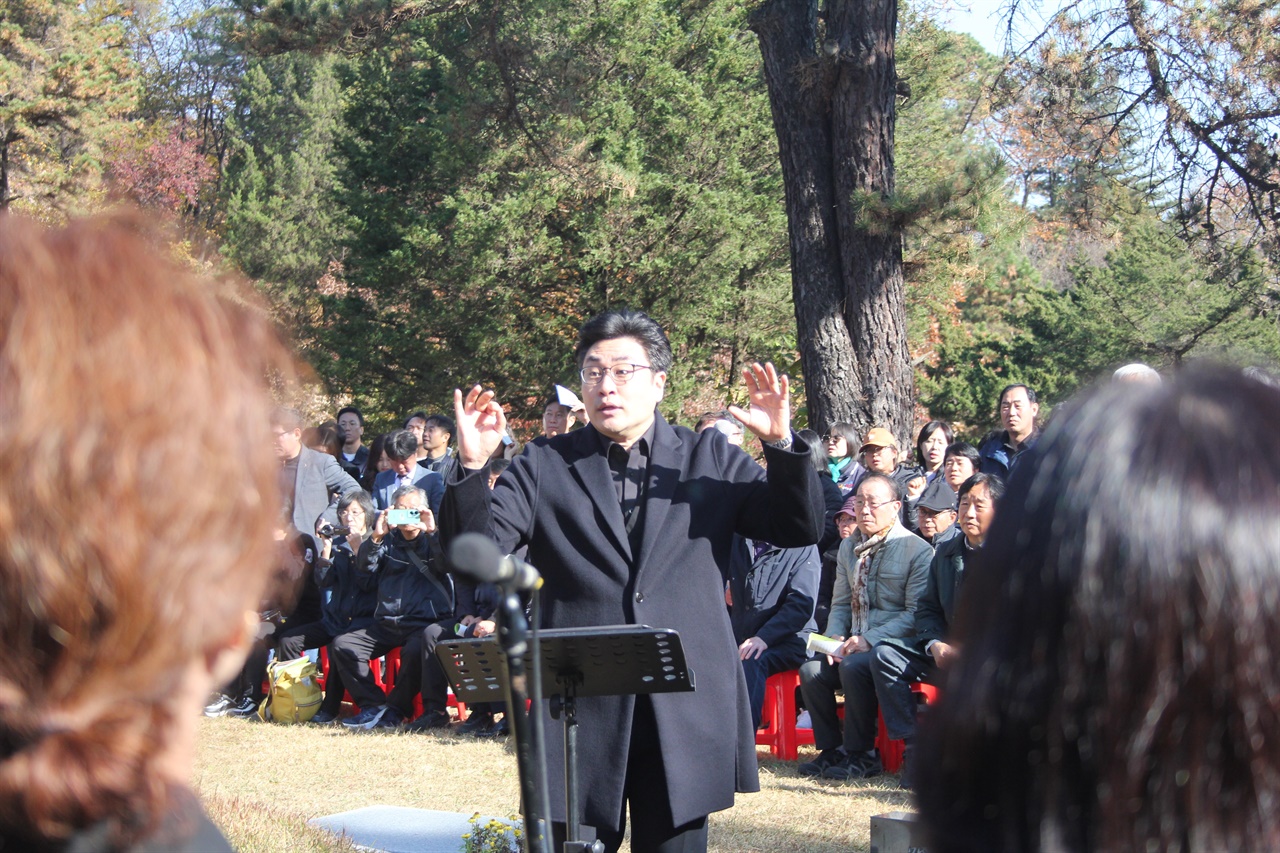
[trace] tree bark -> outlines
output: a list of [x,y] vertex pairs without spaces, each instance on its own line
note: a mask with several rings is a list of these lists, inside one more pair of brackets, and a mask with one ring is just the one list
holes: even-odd
[[784,177],[797,331],[811,426],[824,433],[835,422],[851,422],[862,432],[872,426],[885,426],[910,447],[913,412],[913,382],[906,336],[901,232],[895,227],[869,227],[860,203],[862,197],[889,198],[894,190],[895,59],[896,0],[831,0],[824,29],[813,0],[767,0],[752,14],[751,27],[759,39]]

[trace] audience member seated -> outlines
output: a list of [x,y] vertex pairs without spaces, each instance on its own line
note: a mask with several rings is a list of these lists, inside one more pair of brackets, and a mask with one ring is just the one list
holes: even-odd
[[319,619],[321,596],[313,577],[316,554],[312,537],[299,535],[280,542],[276,569],[259,606],[251,645],[240,672],[213,694],[203,710],[206,717],[229,716],[244,719],[253,718],[265,698],[264,682],[276,632],[292,617],[295,625]]
[[845,502],[835,516],[838,540],[822,553],[820,577],[817,601],[815,608],[815,624],[820,628],[824,628],[828,623],[832,600],[838,568],[838,555],[841,543],[857,532],[857,512],[854,508],[857,495],[851,495]]
[[889,430],[877,427],[869,430],[860,448],[862,463],[868,474],[880,474],[888,477],[897,483],[904,496],[902,503],[901,520],[910,531],[916,529],[915,503],[927,483],[921,470],[900,462],[900,451],[896,439]]
[[383,448],[392,466],[375,477],[373,495],[376,509],[382,510],[390,507],[393,496],[399,489],[409,486],[421,488],[427,496],[428,504],[433,513],[437,512],[444,492],[444,480],[437,474],[418,464],[417,450],[418,440],[409,430],[394,430],[387,435]]
[[[343,723],[354,729],[394,727],[411,714],[412,708],[403,702],[393,704],[376,684],[368,662],[420,635],[425,628],[453,619],[456,604],[452,578],[436,567],[434,514],[427,505],[426,494],[416,486],[402,486],[392,496],[392,508],[379,512],[370,538],[359,554],[361,570],[375,576],[377,599],[372,625],[339,635],[332,643],[331,665],[339,668],[344,686],[362,711]],[[391,526],[388,521],[389,510],[417,511],[419,520]],[[410,704],[415,692],[407,685],[403,693]],[[437,685],[430,684],[430,695],[444,694],[447,688],[436,690]],[[436,670],[421,672],[424,679],[435,678]]]
[[927,422],[921,429],[916,440],[916,463],[930,484],[941,473],[946,449],[954,442],[954,434],[950,425],[946,421],[935,420]]
[[[458,622],[466,637],[481,638],[493,635],[496,631],[495,613],[499,604],[500,591],[493,583],[483,583],[475,586],[473,612],[462,617]],[[505,705],[499,702],[473,704],[468,706],[469,717],[458,730],[462,733],[478,737],[506,737],[510,732],[509,722],[505,716]],[[502,719],[496,720],[496,714],[504,714]]]
[[1010,384],[1003,389],[999,398],[999,416],[1003,429],[994,431],[985,437],[979,448],[980,470],[1006,479],[1021,454],[1034,445],[1039,435],[1038,415],[1039,407],[1035,392],[1024,384]]
[[238,670],[249,640],[245,614],[257,606],[276,560],[277,464],[265,442],[242,439],[267,432],[271,404],[265,376],[290,376],[290,358],[249,289],[201,279],[158,247],[139,218],[116,214],[49,229],[12,212],[0,217],[0,429],[4,450],[0,483],[0,647],[0,848],[6,851],[158,850],[203,853],[232,851],[191,790],[200,705],[210,689]]
[[364,418],[359,409],[353,406],[345,406],[337,412],[337,424],[342,445],[338,461],[345,471],[356,480],[362,483],[370,457],[370,448],[362,443],[364,428]]
[[489,458],[489,462],[500,460],[510,461],[520,454],[521,450],[521,444],[517,442],[511,431],[510,425],[506,425],[503,430],[503,434],[499,443]]
[[[457,587],[470,587],[470,612],[463,614],[458,623],[466,637],[482,638],[493,635],[497,630],[496,613],[501,601],[499,588],[491,583],[472,584],[464,579],[454,579]],[[463,733],[478,737],[504,737],[510,734],[510,722],[507,717],[504,703],[499,702],[468,704],[469,717],[458,730]],[[499,477],[510,465],[509,459],[493,459],[486,466],[489,490],[493,489]],[[462,603],[459,610],[467,610],[466,604]],[[574,402],[578,398],[568,391]],[[502,714],[501,719],[494,720],[497,714]],[[528,602],[526,602],[526,616],[528,616]]]
[[815,546],[785,549],[735,535],[731,548],[728,599],[731,620],[744,670],[754,727],[760,728],[767,678],[774,674],[798,668],[807,658],[806,641],[816,627],[813,617],[819,574],[819,557]]
[[1067,408],[1015,470],[982,552],[968,572],[953,631],[960,653],[921,729],[916,784],[929,851],[1153,850],[1226,851],[1280,849],[1280,812],[1275,807],[1280,767],[1275,735],[1280,729],[1275,653],[1280,635],[1280,537],[1280,457],[1276,443],[1280,392],[1229,368],[1192,367],[1159,385],[1109,384]]
[[865,473],[865,469],[859,460],[860,455],[856,450],[860,445],[858,432],[855,426],[849,423],[836,423],[831,428],[825,440],[825,448],[830,459],[830,476],[845,497],[851,496],[857,484]]
[[915,532],[936,549],[945,540],[956,534],[957,506],[957,496],[944,477],[935,477],[916,503],[918,528]]
[[819,481],[822,488],[825,504],[825,522],[823,535],[817,544],[818,551],[820,555],[839,543],[840,538],[834,518],[844,504],[844,499],[835,483],[829,477],[829,459],[820,436],[814,430],[804,429],[796,432],[808,444],[811,460],[819,476]]
[[[322,605],[321,620],[287,627],[276,637],[276,656],[278,660],[290,660],[301,656],[305,650],[325,646],[340,634],[372,625],[376,602],[376,578],[358,567],[357,561],[360,548],[370,531],[369,525],[376,515],[369,493],[359,490],[344,497],[338,504],[338,527],[334,528],[323,516],[316,525],[316,537],[320,549],[314,571],[317,585],[328,593]],[[318,724],[332,722],[338,718],[345,690],[340,671],[331,665],[326,683],[323,704],[311,721]]]
[[[389,715],[372,727],[389,727],[411,717],[415,697],[421,695],[424,713],[402,727],[405,731],[414,732],[449,728],[452,719],[448,712],[448,683],[443,667],[435,653],[439,642],[455,637],[454,629],[457,624],[456,607],[454,613],[411,634],[401,649],[401,664],[392,690],[386,700]],[[371,728],[353,724],[352,728]]]
[[[858,488],[854,503],[859,535],[845,540],[840,546],[836,584],[825,635],[843,641],[839,656],[809,661],[800,668],[801,690],[806,708],[810,711],[818,757],[796,768],[803,775],[840,779],[866,778],[882,772],[881,762],[874,748],[877,726],[877,701],[872,677],[873,647],[882,640],[909,636],[914,630],[914,617],[918,600],[925,590],[932,548],[900,523],[902,495],[896,482],[881,474],[869,474]],[[845,712],[843,732],[838,719],[835,692],[844,690]]]
[[980,470],[980,458],[977,448],[966,442],[956,442],[949,446],[944,457],[943,476],[947,483],[957,493],[965,481]]
[[502,473],[505,472],[510,465],[510,460],[504,458],[492,459],[487,463],[485,468],[488,479],[488,488],[493,489]]
[[905,742],[905,760],[901,775],[901,787],[911,788],[910,768],[913,761],[916,736],[916,702],[910,686],[921,680],[933,681],[937,668],[950,666],[959,650],[949,643],[951,625],[966,573],[966,565],[983,545],[1004,489],[1002,481],[992,475],[979,473],[962,485],[959,498],[961,535],[952,536],[937,546],[930,567],[926,589],[918,604],[915,616],[915,635],[909,638],[885,640],[875,647],[873,674],[877,696],[888,737]]

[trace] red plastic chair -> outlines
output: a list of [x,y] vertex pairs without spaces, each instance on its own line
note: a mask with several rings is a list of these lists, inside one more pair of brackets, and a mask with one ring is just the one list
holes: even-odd
[[401,656],[401,648],[395,648],[385,654],[383,661],[383,680],[386,692],[389,694],[394,687],[395,680],[398,675],[402,663]]
[[[769,677],[766,683],[765,695],[760,727],[756,733],[755,745],[768,746],[774,756],[783,760],[795,760],[797,756],[797,742],[795,691],[799,684],[798,670],[789,670]],[[812,735],[810,731],[808,742],[812,743]]]
[[[814,741],[813,729],[796,729],[796,717],[795,692],[799,684],[798,670],[790,670],[770,677],[767,682],[761,726],[756,733],[756,745],[769,747],[775,757],[788,761],[798,759],[798,745],[812,745]],[[882,716],[878,714],[878,729],[875,743],[886,771],[897,772],[903,764],[904,741],[889,739]],[[934,685],[918,682],[911,686],[912,693],[917,695],[917,701],[927,705],[936,701],[937,689]],[[837,712],[842,720],[844,708],[840,705]]]
[[[905,744],[903,740],[891,740],[887,734],[881,714],[878,718],[878,729],[876,743],[876,747],[879,751],[883,767],[887,772],[896,773],[902,767]],[[917,698],[917,703],[928,705],[936,701],[938,695],[936,686],[921,682],[916,682],[911,687],[911,691]]]

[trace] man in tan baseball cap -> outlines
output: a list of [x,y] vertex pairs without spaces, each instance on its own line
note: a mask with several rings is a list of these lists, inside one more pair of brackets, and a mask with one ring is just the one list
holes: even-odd
[[863,456],[863,464],[870,470],[890,476],[897,466],[899,449],[897,441],[890,431],[882,427],[874,427],[868,431],[860,449]]
[[922,472],[917,468],[899,464],[900,452],[898,442],[890,430],[882,427],[873,427],[867,432],[860,449],[862,463],[869,472],[884,474],[898,484],[902,492],[903,508],[901,519],[911,530],[916,528],[915,500],[919,497],[926,483]]

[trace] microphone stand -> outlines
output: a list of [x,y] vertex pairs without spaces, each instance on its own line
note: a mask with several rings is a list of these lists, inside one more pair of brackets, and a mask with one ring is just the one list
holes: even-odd
[[[501,590],[501,601],[498,609],[497,632],[500,644],[506,656],[510,687],[507,697],[507,717],[511,722],[515,744],[525,826],[526,850],[530,853],[550,853],[549,812],[546,797],[547,788],[544,743],[541,737],[533,737],[532,718],[540,718],[540,711],[536,704],[541,701],[541,691],[532,691],[524,657],[530,649],[530,628],[518,595],[514,589],[504,586]],[[540,682],[540,666],[538,642],[532,644],[534,679]],[[535,704],[529,705],[531,695]]]

